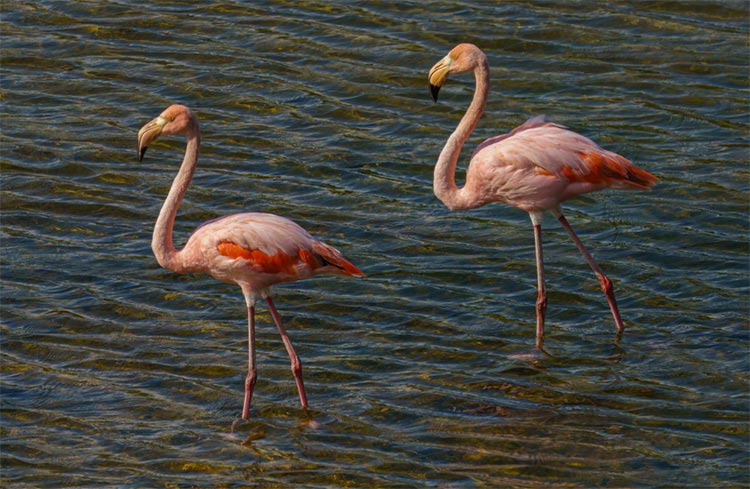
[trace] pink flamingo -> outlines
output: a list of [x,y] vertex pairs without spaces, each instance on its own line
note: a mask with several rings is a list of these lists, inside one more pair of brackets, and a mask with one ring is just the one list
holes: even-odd
[[206,273],[221,281],[239,285],[246,301],[248,314],[248,373],[246,378],[242,418],[247,420],[256,378],[255,333],[255,303],[260,298],[264,298],[290,358],[302,408],[308,407],[302,376],[301,363],[283,326],[270,294],[271,286],[277,283],[294,281],[320,274],[347,275],[361,277],[365,274],[344,258],[338,250],[316,239],[291,220],[276,215],[264,213],[242,213],[224,216],[204,223],[193,232],[182,250],[176,250],[173,244],[173,228],[178,208],[190,183],[198,161],[200,134],[198,120],[186,106],[172,104],[157,117],[142,127],[138,134],[138,157],[141,162],[149,144],[162,135],[185,134],[187,142],[184,158],[157,219],[153,232],[152,249],[159,264],[163,267],[178,273]]
[[473,71],[476,79],[475,93],[469,107],[439,155],[434,172],[434,194],[451,210],[469,209],[479,207],[491,202],[500,201],[527,211],[530,215],[534,230],[538,288],[536,307],[536,347],[542,351],[547,300],[544,280],[541,227],[545,211],[549,211],[558,219],[598,278],[620,335],[624,327],[616,302],[611,280],[604,274],[578,237],[562,213],[560,203],[577,195],[607,188],[647,190],[658,181],[654,175],[637,167],[624,157],[603,149],[591,140],[541,116],[534,117],[509,133],[493,137],[480,144],[471,156],[463,188],[458,188],[455,182],[455,172],[461,148],[476,126],[485,108],[489,84],[489,66],[485,55],[476,45],[464,43],[458,45],[430,69],[429,78],[432,97],[436,102],[440,87],[444,84],[449,75]]

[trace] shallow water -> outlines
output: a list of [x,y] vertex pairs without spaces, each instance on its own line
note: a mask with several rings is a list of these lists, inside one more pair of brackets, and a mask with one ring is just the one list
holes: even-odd
[[[2,349],[2,479],[5,487],[289,487],[541,487],[741,487],[748,483],[748,8],[745,2],[397,2],[229,2],[185,7],[179,2],[40,2],[5,2],[2,14]],[[493,80],[490,100],[469,147],[543,112],[661,177],[653,192],[602,192],[566,203],[567,216],[614,282],[627,330],[617,345],[611,317],[594,277],[554,219],[544,228],[548,299],[547,358],[534,351],[535,272],[531,226],[525,213],[499,204],[465,212],[449,212],[431,193],[432,164],[472,96],[472,76],[453,77],[433,105],[426,85],[426,71],[458,41],[476,42],[488,54]],[[277,287],[275,299],[304,365],[310,412],[301,411],[284,349],[262,304],[258,328],[259,379],[249,421],[231,429],[240,411],[247,356],[244,307],[239,289],[202,276],[177,275],[158,267],[150,250],[150,231],[185,147],[181,138],[163,138],[138,165],[134,141],[139,128],[173,102],[189,105],[200,118],[203,138],[200,166],[178,217],[175,240],[181,244],[198,223],[228,213],[254,209],[288,216],[343,252],[369,275],[364,279],[321,278]]]

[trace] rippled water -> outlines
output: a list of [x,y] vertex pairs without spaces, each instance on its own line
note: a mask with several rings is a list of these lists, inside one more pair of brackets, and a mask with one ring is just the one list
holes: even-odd
[[[180,1],[121,2],[4,2],[2,12],[2,378],[2,478],[4,487],[287,487],[295,482],[310,487],[589,487],[593,486],[740,487],[748,483],[748,3],[744,2],[228,2],[185,7]],[[531,226],[525,213],[500,204],[465,212],[450,212],[431,195],[432,164],[472,96],[472,76],[453,77],[433,105],[426,86],[427,69],[459,41],[475,42],[487,52],[494,79],[488,108],[469,146],[542,112],[626,156],[662,179],[652,192],[603,192],[567,203],[567,216],[614,281],[627,329],[619,344],[599,286],[562,230],[550,218],[545,232],[549,301],[546,357],[534,352],[535,274]],[[150,230],[183,152],[184,140],[169,138],[152,147],[144,163],[136,164],[135,138],[138,128],[174,101],[190,106],[202,121],[203,142],[200,166],[177,219],[176,240],[181,243],[198,223],[226,213],[256,209],[288,216],[339,249],[369,274],[365,279],[321,278],[278,287],[276,301],[304,365],[311,411],[300,410],[285,351],[262,306],[258,330],[259,377],[250,421],[230,430],[240,411],[246,363],[245,311],[240,291],[207,277],[178,275],[159,268],[150,252]]]

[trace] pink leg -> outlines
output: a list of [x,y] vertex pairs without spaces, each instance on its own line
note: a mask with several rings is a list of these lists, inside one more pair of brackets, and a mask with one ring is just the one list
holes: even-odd
[[534,231],[538,287],[538,294],[536,304],[536,347],[543,352],[544,327],[547,302],[544,274],[544,270],[542,247],[541,224],[534,224]]
[[560,212],[558,219],[561,224],[567,232],[574,242],[586,261],[594,271],[600,283],[602,289],[606,297],[619,334],[624,331],[624,326],[617,306],[612,283],[610,279],[604,274],[576,234],[564,216]]
[[255,348],[255,310],[254,306],[248,306],[248,373],[245,382],[245,391],[242,415],[242,419],[249,419],[249,412],[251,400],[257,378]]
[[294,349],[286,331],[282,324],[281,319],[276,309],[270,296],[269,295],[266,299],[269,309],[269,310],[278,329],[291,361],[291,368],[296,382],[300,400],[302,407],[307,409],[308,405],[302,376],[302,366],[299,358]]

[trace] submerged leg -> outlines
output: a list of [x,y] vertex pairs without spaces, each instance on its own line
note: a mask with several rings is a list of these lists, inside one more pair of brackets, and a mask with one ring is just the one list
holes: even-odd
[[541,227],[541,222],[537,222],[532,215],[532,219],[534,226],[535,251],[537,271],[538,291],[536,306],[536,347],[543,352],[544,327],[547,303],[546,289],[545,284],[542,246]]
[[291,367],[296,383],[302,408],[307,408],[308,406],[302,375],[302,366],[299,358],[294,349],[285,329],[282,324],[281,319],[276,309],[270,296],[266,296],[266,300],[270,312],[280,334],[291,361]]
[[255,343],[255,309],[254,305],[248,305],[248,373],[245,382],[245,390],[242,414],[242,419],[248,419],[251,400],[257,377],[256,366]]
[[624,331],[624,326],[617,306],[612,283],[610,279],[604,274],[597,264],[592,256],[585,247],[561,212],[557,211],[555,214],[563,227],[567,232],[574,242],[586,261],[595,273],[600,283],[602,289],[606,297],[619,334]]

